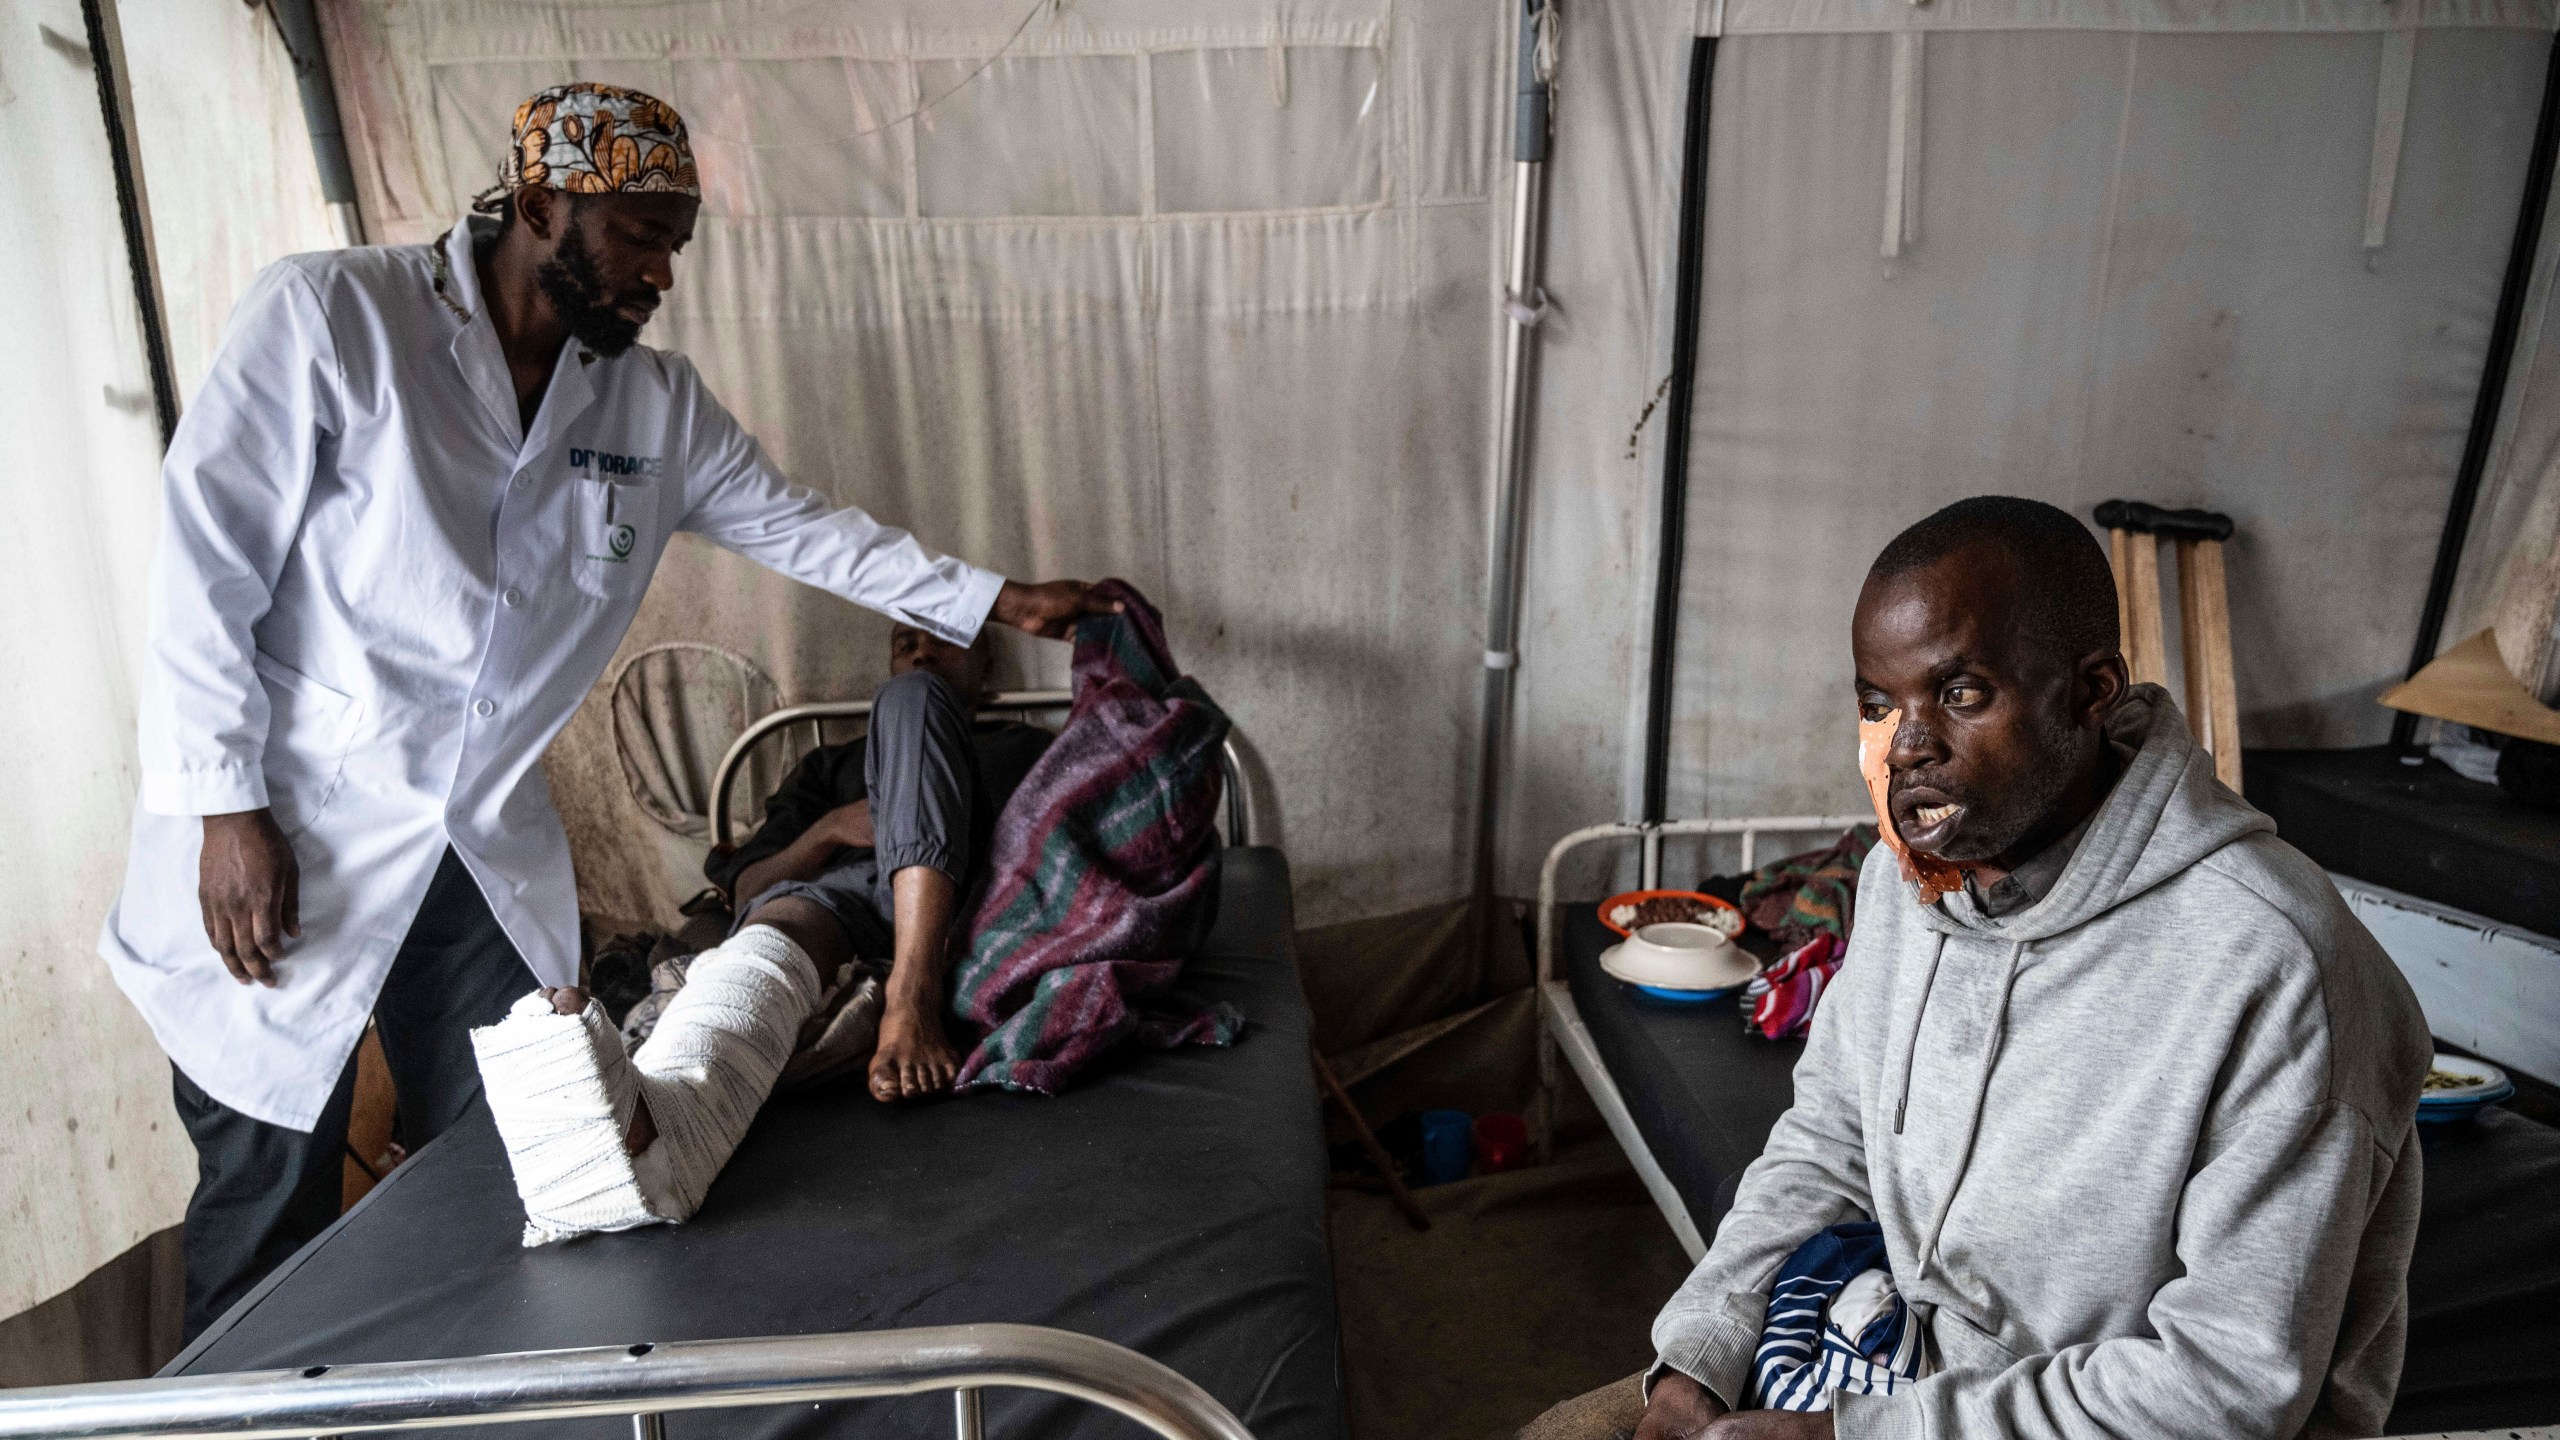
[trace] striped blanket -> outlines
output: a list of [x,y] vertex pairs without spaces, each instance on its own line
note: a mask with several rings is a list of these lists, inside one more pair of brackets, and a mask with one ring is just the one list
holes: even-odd
[[1835,1391],[1891,1395],[1932,1373],[1925,1327],[1894,1288],[1879,1225],[1871,1221],[1833,1225],[1810,1238],[1781,1266],[1774,1284],[1751,1374],[1751,1406],[1772,1410],[1821,1411],[1830,1409]]
[[1880,839],[1876,826],[1861,824],[1848,829],[1832,846],[1774,861],[1753,872],[1740,891],[1738,903],[1750,922],[1775,937],[1783,947],[1796,950],[1818,934],[1828,934],[1845,943],[1854,924],[1854,901],[1860,870],[1866,857]]
[[1845,955],[1845,945],[1829,934],[1816,934],[1812,939],[1785,955],[1747,983],[1741,1005],[1746,1031],[1756,1031],[1772,1041],[1807,1034],[1818,1002],[1836,975]]
[[1231,1006],[1185,1011],[1140,1007],[1173,980],[1211,921],[1221,779],[1218,758],[1230,722],[1200,687],[1174,667],[1156,610],[1125,582],[1105,581],[1097,591],[1124,604],[1125,614],[1082,620],[1074,641],[1072,710],[1064,728],[1006,806],[996,826],[988,880],[971,907],[953,987],[952,1009],[984,1032],[957,1078],[958,1089],[994,1087],[1054,1094],[1088,1061],[1126,1039],[1150,1048],[1232,1043],[1243,1022]]

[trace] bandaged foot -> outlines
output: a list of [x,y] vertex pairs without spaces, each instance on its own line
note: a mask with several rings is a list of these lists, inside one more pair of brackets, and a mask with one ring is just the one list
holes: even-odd
[[[718,948],[696,957],[647,1042],[629,1056],[600,1006],[591,1001],[576,1015],[558,1014],[543,991],[527,995],[496,1025],[472,1031],[485,1090],[528,1216],[523,1241],[529,1247],[594,1232],[689,1219],[770,1092],[822,995],[816,968],[799,947],[771,926],[749,925]],[[657,1134],[636,1157],[623,1148],[642,1109]]]

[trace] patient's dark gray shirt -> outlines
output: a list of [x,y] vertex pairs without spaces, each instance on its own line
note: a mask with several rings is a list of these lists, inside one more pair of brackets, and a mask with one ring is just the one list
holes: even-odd
[[1966,891],[1976,907],[1986,918],[2000,918],[2023,910],[2042,900],[2058,882],[2095,816],[2096,812],[2016,869],[1986,888],[1977,886],[1970,871],[1966,876]]

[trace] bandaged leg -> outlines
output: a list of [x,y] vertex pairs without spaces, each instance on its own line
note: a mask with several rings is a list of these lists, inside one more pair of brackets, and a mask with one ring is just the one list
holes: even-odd
[[[579,1015],[558,1015],[542,993],[526,996],[500,1024],[472,1032],[483,1081],[528,1216],[524,1240],[529,1247],[592,1231],[684,1220],[692,1215],[771,1090],[822,993],[815,967],[798,946],[770,926],[752,925],[695,959],[648,1041],[629,1057],[600,1007],[591,1002]],[[641,1107],[654,1125],[656,1139],[634,1158],[622,1143]]]
[[511,1168],[527,1213],[523,1244],[532,1246],[590,1231],[627,1229],[663,1218],[649,1210],[622,1142],[632,1123],[639,1094],[637,1075],[602,1007],[591,1000],[579,1015],[558,1014],[545,991],[522,996],[498,1024],[474,1029],[471,1036],[488,1104],[509,1154]]

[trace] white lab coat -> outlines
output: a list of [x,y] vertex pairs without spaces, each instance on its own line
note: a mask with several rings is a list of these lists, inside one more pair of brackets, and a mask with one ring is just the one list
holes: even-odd
[[[309,1130],[332,1091],[448,843],[457,851],[532,973],[546,984],[573,984],[578,958],[576,897],[567,842],[537,760],[609,663],[673,531],[687,529],[788,575],[964,644],[981,626],[1003,581],[784,480],[681,356],[638,347],[608,360],[567,344],[527,437],[495,331],[479,300],[468,220],[437,244],[292,257],[264,271],[240,305],[215,364],[177,432],[164,466],[164,529],[153,575],[140,737],[143,776],[124,888],[101,933],[101,953],[176,1065],[224,1105],[269,1123]],[[301,928],[270,989],[233,982],[205,936],[197,894],[202,815],[270,806],[298,856]]]

